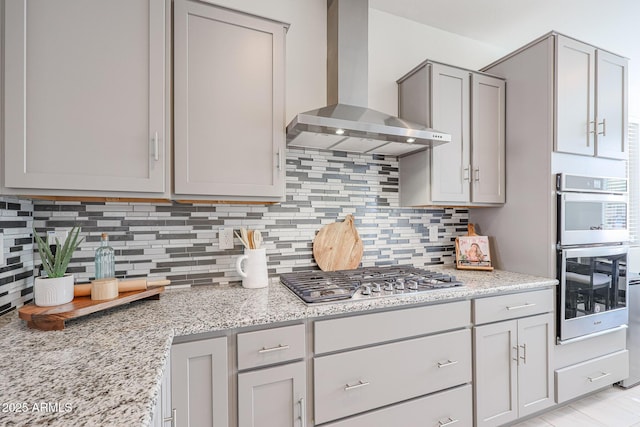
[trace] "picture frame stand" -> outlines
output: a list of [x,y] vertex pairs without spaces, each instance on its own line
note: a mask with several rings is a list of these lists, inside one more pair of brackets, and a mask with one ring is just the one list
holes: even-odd
[[468,229],[467,236],[461,236],[457,237],[455,242],[456,260],[456,269],[493,271],[495,269],[491,264],[491,260],[488,237],[476,235],[474,224],[468,224]]

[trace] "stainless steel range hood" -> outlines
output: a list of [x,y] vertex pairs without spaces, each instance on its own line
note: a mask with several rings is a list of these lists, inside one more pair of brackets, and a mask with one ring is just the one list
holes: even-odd
[[392,155],[402,155],[451,141],[450,135],[367,108],[368,100],[368,19],[369,9],[368,0],[327,0],[327,97],[329,106],[297,114],[287,127],[287,145],[292,146],[365,153]]

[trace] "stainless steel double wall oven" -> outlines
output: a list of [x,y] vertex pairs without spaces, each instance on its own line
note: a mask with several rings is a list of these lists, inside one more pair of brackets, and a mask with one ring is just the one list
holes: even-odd
[[557,191],[557,213],[558,233],[557,256],[558,278],[560,282],[558,300],[558,339],[560,343],[628,324],[626,268],[629,236],[627,180],[623,178],[590,177],[564,174],[558,174],[556,183]]

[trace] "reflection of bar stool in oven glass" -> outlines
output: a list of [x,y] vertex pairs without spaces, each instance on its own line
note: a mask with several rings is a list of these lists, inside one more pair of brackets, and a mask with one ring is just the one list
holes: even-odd
[[[609,304],[608,291],[611,285],[611,276],[601,273],[595,273],[588,275],[571,272],[566,272],[566,281],[569,298],[569,306],[576,311],[575,317],[577,317],[577,312],[581,312],[585,314],[592,314],[596,308],[595,299],[596,294],[603,297],[602,300],[605,306],[605,310],[609,309]],[[584,309],[579,309],[578,304],[582,301],[584,304]]]

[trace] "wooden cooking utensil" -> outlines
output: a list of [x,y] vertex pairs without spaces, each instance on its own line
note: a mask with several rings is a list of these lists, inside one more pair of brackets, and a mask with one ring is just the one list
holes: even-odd
[[363,243],[355,227],[353,215],[348,214],[343,222],[338,222],[326,225],[319,231],[314,240],[313,245],[313,254],[317,264],[324,271],[332,271],[358,268],[363,255]]
[[253,238],[254,234],[254,230],[248,230],[247,234],[248,240],[249,245],[250,249],[256,249],[255,247]]
[[255,230],[253,236],[253,244],[255,249],[259,249],[261,246],[263,241],[261,232],[259,230]]

